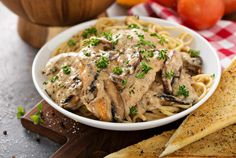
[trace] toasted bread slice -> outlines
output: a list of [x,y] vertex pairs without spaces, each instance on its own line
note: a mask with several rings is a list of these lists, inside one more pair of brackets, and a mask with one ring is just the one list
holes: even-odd
[[[236,156],[236,125],[232,125],[228,127],[227,127],[209,135],[203,138],[198,141],[193,143],[170,155],[168,157],[174,158],[181,157],[196,158],[200,158],[209,156],[214,157],[221,157],[219,158],[228,157],[232,157]],[[164,146],[174,132],[174,130],[166,132],[165,132],[160,135],[156,136],[153,137],[143,141],[136,144],[123,149],[117,152],[111,154],[105,157],[106,158],[157,158],[164,148]]]
[[170,139],[166,145],[166,149],[164,151],[160,156],[164,156],[174,152],[179,149],[206,136],[223,128],[230,125],[236,123],[236,60],[233,60],[230,66],[223,72],[220,83],[217,88],[213,95],[202,105],[185,119],[181,125],[175,132]]

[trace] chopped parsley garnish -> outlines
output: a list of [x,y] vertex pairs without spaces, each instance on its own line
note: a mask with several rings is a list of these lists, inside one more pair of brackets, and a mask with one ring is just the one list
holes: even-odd
[[159,43],[162,45],[165,45],[163,44],[168,43],[166,39],[162,36],[157,34],[158,33],[154,33],[150,34],[150,36],[157,37],[159,39]]
[[128,25],[128,28],[132,29],[136,28],[137,29],[141,28],[136,24],[132,24]]
[[154,51],[148,51],[142,50],[139,52],[143,55],[141,56],[146,59],[147,57],[151,58],[154,57]]
[[174,77],[175,74],[173,70],[170,71],[165,73],[165,77],[170,80]]
[[148,28],[143,28],[144,33],[145,32],[148,32]]
[[45,81],[44,80],[43,85],[47,85],[48,83],[49,82]]
[[55,77],[52,77],[50,81],[53,83],[60,77],[57,76],[53,76]]
[[112,46],[115,47],[115,45],[119,44],[118,43],[118,39],[114,40],[112,40]]
[[101,56],[95,63],[97,68],[98,68],[102,69],[107,67],[109,63],[109,61],[107,57],[103,56]]
[[156,47],[154,43],[150,41],[142,39],[142,36],[141,38],[139,37],[140,40],[138,42],[136,46],[140,47],[143,46],[150,46],[154,48]]
[[159,50],[159,52],[158,59],[161,60],[161,59],[166,60],[168,56],[167,55],[167,50],[165,49],[161,49],[163,50]]
[[84,51],[83,54],[88,57],[92,56],[91,55],[91,53],[87,51]]
[[67,75],[71,73],[71,68],[68,66],[63,66],[62,69],[64,74],[68,74]]
[[97,46],[100,42],[100,40],[96,38],[93,38],[89,39],[89,41],[87,41],[88,44],[92,46]]
[[112,39],[112,34],[109,32],[103,32],[103,36],[108,40],[111,41]]
[[129,60],[125,60],[127,61],[124,61],[124,64],[128,65],[129,64]]
[[50,71],[51,73],[55,73],[57,70],[57,68],[55,67],[51,68]]
[[122,86],[125,86],[127,84],[127,80],[125,79],[121,81]]
[[181,96],[188,97],[189,96],[189,92],[186,88],[185,85],[181,85],[180,84],[179,89],[177,92],[177,96]]
[[17,111],[17,119],[19,119],[25,114],[25,110],[24,110],[23,106],[18,106]]
[[191,49],[187,52],[189,53],[191,57],[199,57],[200,53],[200,51],[199,50],[195,50]]
[[140,40],[144,40],[144,35],[142,34],[138,34],[139,41]]
[[145,74],[147,74],[149,70],[153,69],[146,63],[145,62],[141,62],[141,72],[137,73],[135,77],[140,79],[144,78]]
[[214,78],[215,78],[215,74],[212,74],[211,77]]
[[132,106],[130,109],[129,115],[131,116],[135,116],[137,113],[138,112],[136,106]]
[[67,45],[71,47],[76,45],[76,41],[72,39],[70,39],[67,43]]
[[96,37],[97,33],[97,29],[93,27],[89,28],[85,29],[85,30],[82,34],[83,37],[86,38],[90,36],[91,35],[95,35]]
[[33,115],[30,116],[30,118],[34,123],[36,125],[40,123],[43,123],[42,114],[42,110],[43,106],[42,103],[39,103],[37,107],[37,112]]
[[122,68],[120,67],[117,67],[113,68],[112,72],[117,75],[121,75],[123,72]]
[[127,39],[132,39],[134,38],[130,35],[127,35]]
[[140,79],[144,78],[145,74],[144,72],[139,72],[141,73],[137,73],[135,76],[136,78]]

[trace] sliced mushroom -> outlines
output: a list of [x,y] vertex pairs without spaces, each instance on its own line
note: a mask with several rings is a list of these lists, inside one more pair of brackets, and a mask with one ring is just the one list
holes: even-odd
[[173,92],[172,85],[174,81],[174,78],[178,78],[180,76],[180,72],[183,66],[183,63],[181,54],[174,51],[172,55],[168,58],[164,65],[162,72],[162,79],[164,87],[164,92],[167,94],[172,94]]
[[183,60],[184,66],[184,68],[188,70],[191,75],[196,75],[201,73],[202,71],[202,62],[203,64],[201,57],[192,57],[187,53],[181,52]]
[[166,94],[161,94],[163,95],[158,95],[160,96],[156,95],[156,96],[162,99],[165,99],[166,101],[175,102],[180,104],[189,105],[187,104],[192,104],[192,101],[190,100],[182,99],[175,96]]
[[105,86],[105,89],[107,93],[111,100],[112,108],[112,112],[114,120],[119,121],[117,122],[122,122],[124,119],[124,113],[125,111],[123,102],[121,98],[120,94],[112,81],[108,79],[104,82]]

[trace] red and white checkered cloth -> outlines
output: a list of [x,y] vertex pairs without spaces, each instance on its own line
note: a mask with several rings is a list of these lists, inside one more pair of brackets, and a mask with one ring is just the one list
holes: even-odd
[[[209,29],[201,31],[196,31],[209,41],[210,44],[215,48],[218,53],[223,68],[228,66],[230,63],[232,58],[236,56],[236,23],[231,21],[221,20],[216,24],[216,25]],[[129,14],[131,15],[146,16],[157,17],[171,21],[176,22],[181,24],[182,23],[176,12],[171,9],[162,6],[154,2],[146,2],[148,3],[143,3],[138,5],[134,7],[129,10]]]

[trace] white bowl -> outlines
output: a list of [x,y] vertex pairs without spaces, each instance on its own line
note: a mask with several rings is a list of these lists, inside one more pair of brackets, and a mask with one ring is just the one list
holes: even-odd
[[[75,26],[61,33],[47,43],[40,49],[35,58],[33,63],[32,70],[32,75],[34,84],[40,95],[54,108],[63,114],[72,119],[86,125],[103,129],[122,131],[126,131],[147,129],[156,127],[164,125],[170,123],[183,117],[190,113],[196,109],[206,101],[213,93],[217,87],[220,80],[221,72],[221,68],[218,56],[216,52],[210,44],[202,37],[197,33],[183,26],[167,21],[155,18],[145,17],[139,17],[146,21],[150,21],[156,23],[160,25],[170,26],[174,26],[178,27],[192,35],[194,38],[194,42],[192,43],[192,47],[201,51],[201,56],[203,60],[204,65],[203,66],[204,73],[215,74],[214,82],[211,88],[205,97],[197,103],[191,107],[181,112],[171,116],[157,120],[149,121],[145,122],[131,123],[120,123],[106,122],[92,119],[77,115],[62,108],[55,103],[46,93],[43,87],[43,83],[45,79],[41,72],[41,71],[49,59],[51,54],[60,44],[68,39],[73,35],[82,30],[95,24],[96,20],[89,21]],[[118,19],[123,19],[126,17],[112,17]]]

